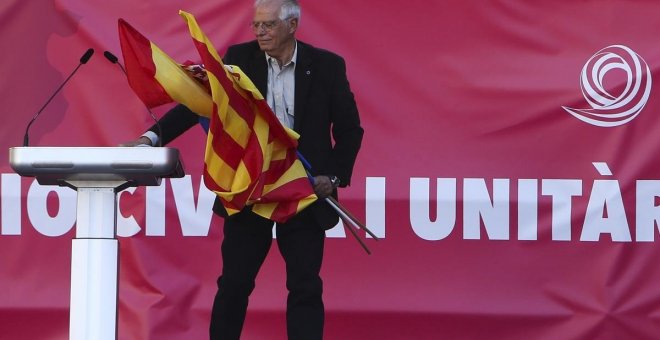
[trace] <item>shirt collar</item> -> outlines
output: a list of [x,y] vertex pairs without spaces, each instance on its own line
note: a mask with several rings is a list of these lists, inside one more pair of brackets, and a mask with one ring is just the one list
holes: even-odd
[[[291,61],[288,63],[282,66],[283,69],[285,67],[292,63],[295,64],[296,64],[297,60],[297,40],[294,40],[295,43],[294,50]],[[265,54],[266,58],[270,66],[271,62],[273,62],[277,63],[277,60],[266,53]]]

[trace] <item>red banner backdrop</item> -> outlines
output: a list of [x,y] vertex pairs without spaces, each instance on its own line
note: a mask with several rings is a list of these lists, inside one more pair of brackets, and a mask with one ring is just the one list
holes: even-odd
[[[530,1],[410,1],[406,2],[304,1],[299,39],[344,55],[366,133],[351,187],[342,191],[342,202],[369,225],[382,240],[366,239],[374,255],[368,256],[341,226],[329,231],[323,272],[327,315],[325,335],[330,339],[654,339],[660,332],[660,248],[656,245],[660,218],[660,164],[656,161],[660,135],[660,94],[652,80],[660,75],[659,3],[648,1]],[[75,233],[75,191],[64,188],[38,186],[32,178],[19,178],[8,165],[8,147],[20,146],[27,122],[78,63],[78,59],[90,46],[97,51],[46,109],[31,129],[31,146],[112,146],[138,136],[152,121],[120,70],[100,55],[105,49],[120,56],[116,19],[124,18],[178,61],[199,59],[178,9],[193,13],[221,53],[228,45],[250,39],[251,1],[218,0],[209,2],[100,0],[8,1],[0,4],[2,56],[0,147],[0,332],[2,339],[62,339],[68,336],[71,241]],[[164,181],[161,187],[139,188],[121,193],[119,209],[120,258],[119,335],[121,339],[205,339],[220,258],[222,220],[211,215],[212,196],[200,183],[205,134],[196,128],[172,144],[183,151],[187,178]],[[283,261],[273,248],[259,276],[245,326],[245,339],[285,339],[285,289]]]

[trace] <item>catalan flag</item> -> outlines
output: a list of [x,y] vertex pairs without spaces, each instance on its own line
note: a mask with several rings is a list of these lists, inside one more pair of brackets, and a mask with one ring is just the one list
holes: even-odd
[[192,111],[203,117],[211,117],[213,104],[209,91],[189,74],[183,67],[177,63],[153,43],[141,34],[123,19],[119,19],[118,25],[120,44],[130,86],[147,107],[152,108],[168,103],[177,102],[186,106]]
[[296,153],[298,135],[293,131],[282,126],[256,87],[238,67],[224,65],[215,49],[201,30],[193,16],[181,10],[180,14],[188,24],[193,41],[207,70],[209,92],[207,88],[192,78],[186,70],[121,18],[119,24],[120,41],[130,85],[147,106],[154,107],[176,100],[201,116],[210,118],[205,158],[204,177],[205,185],[217,195],[230,215],[238,212],[250,204],[255,213],[277,222],[284,222],[316,200],[305,170]]
[[228,213],[233,215],[247,205],[253,205],[253,212],[277,222],[283,222],[317,200],[303,166],[296,154],[298,134],[282,126],[254,84],[238,67],[225,66],[218,54],[191,14],[181,11],[179,13],[186,21],[195,45],[207,70],[213,101],[213,109],[208,136],[205,158],[204,178],[206,186],[220,197]]

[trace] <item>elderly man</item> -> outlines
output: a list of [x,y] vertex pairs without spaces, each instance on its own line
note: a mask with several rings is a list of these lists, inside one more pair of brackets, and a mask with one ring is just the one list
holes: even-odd
[[[300,22],[300,7],[296,0],[257,0],[254,5],[254,15],[251,27],[257,40],[229,47],[224,58],[226,64],[239,66],[266,96],[267,102],[282,124],[300,133],[299,151],[311,163],[315,192],[321,198],[336,194],[336,188],[349,185],[354,164],[363,135],[357,108],[347,79],[344,60],[337,55],[296,40],[295,33]],[[323,200],[319,200],[286,222],[276,226],[276,240],[286,265],[288,297],[287,304],[287,330],[289,339],[321,339],[323,335],[324,311],[320,273],[324,249],[325,231],[338,223],[338,216]],[[239,339],[248,305],[248,298],[254,288],[256,276],[271,246],[273,222],[254,214],[249,207],[240,212],[225,218],[222,251],[222,273],[217,282],[218,290],[213,305],[210,332],[211,339]],[[170,111],[160,120],[162,136],[157,135],[158,129],[154,126],[137,141],[155,146],[159,137],[166,144],[197,123],[197,116],[180,104]],[[214,211],[220,215],[227,216],[217,200]]]

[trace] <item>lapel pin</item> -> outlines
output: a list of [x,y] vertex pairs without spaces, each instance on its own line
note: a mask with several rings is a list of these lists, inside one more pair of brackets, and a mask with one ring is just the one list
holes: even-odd
[[307,75],[310,75],[311,73],[310,69],[309,71],[308,69],[306,72]]

